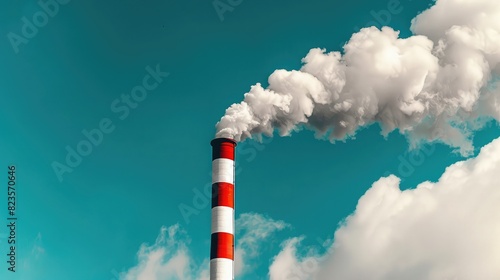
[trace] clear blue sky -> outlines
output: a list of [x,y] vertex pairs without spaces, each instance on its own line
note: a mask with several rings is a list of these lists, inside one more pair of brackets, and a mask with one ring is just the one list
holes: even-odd
[[[0,3],[0,64],[2,101],[0,105],[0,169],[12,164],[17,166],[17,213],[18,271],[13,278],[4,261],[7,246],[5,236],[0,241],[0,279],[44,279],[63,280],[114,279],[115,273],[135,265],[137,252],[141,243],[154,241],[162,225],[169,226],[177,223],[191,236],[190,251],[198,263],[209,256],[210,207],[204,208],[187,223],[179,211],[179,204],[192,204],[193,189],[201,190],[210,180],[211,152],[209,143],[215,132],[214,126],[229,105],[239,101],[253,83],[266,83],[267,76],[276,68],[298,69],[302,57],[314,46],[338,51],[351,34],[375,19],[372,12],[387,8],[387,0],[365,1],[244,1],[220,18],[211,1],[72,1],[59,7],[59,11],[24,44],[19,44],[17,54],[8,37],[9,32],[22,33],[23,17],[31,18],[42,8],[34,1],[25,2],[9,0]],[[357,139],[335,144],[314,139],[312,132],[304,130],[286,138],[275,138],[254,154],[248,150],[251,140],[238,148],[239,172],[237,179],[236,213],[256,212],[293,224],[264,246],[262,262],[244,279],[265,279],[270,258],[279,251],[279,239],[285,236],[306,235],[305,244],[315,244],[317,238],[330,238],[339,222],[353,211],[360,196],[380,177],[393,173],[403,178],[402,186],[409,187],[426,180],[436,180],[446,167],[462,157],[451,153],[451,149],[440,144],[430,147],[434,151],[412,172],[401,174],[401,159],[409,159],[407,140],[394,133],[383,139],[377,126],[359,131]],[[101,143],[60,181],[53,169],[53,161],[64,163],[68,146],[75,148],[85,137],[81,131],[96,129],[104,118],[109,118],[115,130],[104,135]],[[110,106],[143,82],[147,65],[171,73],[122,119]],[[388,25],[400,30],[403,37],[409,36],[410,20],[432,1],[401,1],[402,12],[392,16]],[[475,146],[480,147],[500,134],[498,128],[490,127],[475,135]],[[6,191],[0,191],[1,225],[6,219]],[[5,176],[0,182],[4,187],[8,181]]]

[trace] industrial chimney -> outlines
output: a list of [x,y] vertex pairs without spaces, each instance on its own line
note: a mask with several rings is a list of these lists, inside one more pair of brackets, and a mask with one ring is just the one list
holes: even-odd
[[212,156],[212,209],[211,240],[210,265],[210,280],[234,280],[234,234],[235,230],[234,213],[234,174],[235,166],[234,162],[236,142],[234,140],[226,138],[217,138],[211,141],[213,151]]

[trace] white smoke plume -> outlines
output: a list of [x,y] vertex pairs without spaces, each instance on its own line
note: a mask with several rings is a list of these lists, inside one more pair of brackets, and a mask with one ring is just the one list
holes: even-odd
[[380,30],[374,27],[365,28],[354,34],[344,47],[343,52],[328,52],[324,49],[314,48],[302,59],[303,65],[300,70],[275,70],[268,79],[269,86],[265,89],[258,83],[251,88],[241,103],[231,105],[218,123],[216,137],[226,137],[241,141],[248,137],[262,134],[270,136],[277,129],[282,137],[301,127],[314,129],[318,138],[327,138],[332,142],[354,136],[359,128],[379,122],[384,135],[396,130],[407,136],[413,146],[421,141],[441,141],[465,154],[474,150],[470,138],[472,131],[480,128],[488,119],[500,120],[500,91],[497,87],[500,70],[500,5],[497,0],[437,0],[435,5],[413,19],[411,29],[414,35],[408,38],[399,38],[399,32],[385,26]]

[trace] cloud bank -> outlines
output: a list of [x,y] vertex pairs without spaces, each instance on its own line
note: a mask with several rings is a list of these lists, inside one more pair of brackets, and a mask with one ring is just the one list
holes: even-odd
[[481,127],[487,119],[500,120],[500,94],[498,83],[500,52],[500,7],[497,0],[438,0],[431,8],[413,19],[411,29],[415,36],[400,38],[398,32],[386,26],[380,30],[374,27],[365,28],[354,34],[344,47],[344,52],[328,52],[324,49],[314,48],[302,59],[303,65],[300,70],[275,70],[268,79],[269,86],[265,88],[259,83],[251,87],[241,103],[231,105],[218,123],[216,137],[228,137],[240,141],[252,136],[264,134],[270,137],[275,129],[284,136],[301,127],[314,128],[319,138],[327,138],[332,141],[341,140],[354,136],[359,128],[379,122],[384,135],[396,130],[407,136],[413,146],[421,141],[441,141],[457,149],[464,155],[474,150],[470,140],[471,132]]
[[399,178],[392,176],[380,179],[371,187],[359,201],[355,211],[334,234],[334,241],[327,254],[321,255],[312,253],[299,257],[297,251],[301,238],[293,238],[283,243],[283,250],[274,258],[269,274],[271,280],[292,280],[305,279],[326,280],[334,279],[353,280],[357,279],[374,280],[474,280],[500,280],[500,184],[497,177],[500,172],[500,138],[481,149],[480,154],[475,158],[456,163],[448,167],[437,183],[423,182],[414,189],[401,191],[399,187]]

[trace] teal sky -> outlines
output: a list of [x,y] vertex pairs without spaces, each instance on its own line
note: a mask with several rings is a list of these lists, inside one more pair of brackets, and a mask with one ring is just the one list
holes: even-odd
[[[8,272],[4,261],[7,248],[5,235],[0,235],[0,279],[108,280],[137,263],[136,254],[142,242],[154,243],[161,227],[179,224],[190,237],[189,250],[198,263],[209,256],[210,208],[206,207],[186,221],[179,210],[181,204],[192,205],[194,190],[201,190],[210,181],[211,151],[209,143],[215,132],[214,126],[229,105],[240,101],[251,85],[260,82],[264,84],[274,69],[299,69],[301,59],[314,46],[338,51],[351,34],[375,20],[371,11],[386,9],[387,1],[245,1],[224,14],[222,22],[210,1],[69,1],[25,44],[18,45],[18,54],[8,40],[9,31],[21,35],[22,17],[32,18],[41,8],[37,3],[8,0],[0,3],[0,65],[2,101],[0,105],[0,168],[17,165],[17,273]],[[304,243],[315,245],[318,239],[330,239],[338,223],[353,211],[360,196],[380,177],[392,173],[402,178],[403,187],[413,187],[424,180],[436,180],[448,165],[463,158],[444,145],[437,144],[426,147],[432,150],[410,173],[400,166],[419,151],[408,152],[408,142],[397,132],[383,138],[377,125],[359,131],[355,139],[334,144],[314,138],[313,132],[304,130],[284,138],[277,137],[251,149],[253,139],[239,145],[236,205],[236,214],[251,212],[260,213],[292,225],[263,246],[263,255],[256,267],[245,279],[266,279],[269,261],[279,250],[280,241],[290,236],[305,235]],[[101,143],[60,181],[52,167],[54,161],[64,163],[68,146],[75,148],[85,137],[81,131],[96,129],[103,118],[109,118],[116,129],[104,135]],[[111,108],[111,103],[143,82],[147,65],[170,74],[122,120]],[[409,36],[410,20],[433,1],[401,1],[402,12],[392,17],[388,25],[401,31],[402,37]],[[500,135],[499,127],[491,125],[474,136],[476,149]],[[0,191],[0,209],[6,209],[6,191]],[[6,211],[0,210],[1,224],[6,223]],[[0,183],[6,186],[6,175]]]

